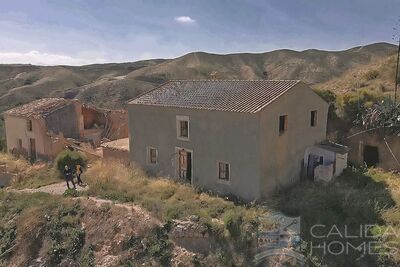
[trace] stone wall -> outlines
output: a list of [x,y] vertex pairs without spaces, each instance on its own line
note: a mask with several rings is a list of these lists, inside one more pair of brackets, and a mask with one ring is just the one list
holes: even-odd
[[188,220],[173,220],[171,230],[169,236],[178,246],[182,247],[191,252],[204,254],[206,255],[210,253],[216,245],[215,240],[211,237],[209,235],[206,227],[194,221]]
[[[366,146],[376,147],[378,151],[379,157],[379,161],[376,166],[388,170],[395,170],[400,171],[400,166],[395,158],[400,161],[400,136],[385,136],[377,132],[366,132],[361,134],[355,135],[357,133],[363,131],[359,129],[353,129],[349,135],[354,137],[347,138],[344,142],[350,149],[348,156],[349,161],[357,165],[363,165],[365,160],[364,159],[364,150]],[[395,157],[391,153],[388,147],[385,142],[384,137],[387,142]]]

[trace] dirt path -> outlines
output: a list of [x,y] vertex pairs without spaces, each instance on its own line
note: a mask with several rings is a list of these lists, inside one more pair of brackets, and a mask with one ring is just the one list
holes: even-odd
[[[81,200],[85,200],[83,201],[89,200],[93,201],[97,206],[101,206],[103,204],[109,204],[128,209],[141,216],[146,220],[155,219],[150,215],[151,214],[139,206],[132,203],[116,203],[110,200],[103,199],[95,197],[76,197],[72,199]],[[7,191],[11,192],[32,193],[41,192],[50,194],[55,195],[63,195],[63,194],[67,188],[65,182],[57,183],[37,188],[33,189],[7,189]],[[89,186],[81,187],[77,186],[77,192],[83,192],[89,189]]]
[[[42,192],[51,194],[56,195],[62,195],[65,191],[67,189],[66,184],[65,182],[59,182],[61,183],[57,183],[41,187],[33,189],[19,189],[21,190],[14,189],[8,189],[8,191],[17,192],[33,193],[38,192]],[[84,187],[77,186],[77,191],[81,192],[85,191],[89,188],[88,186]]]

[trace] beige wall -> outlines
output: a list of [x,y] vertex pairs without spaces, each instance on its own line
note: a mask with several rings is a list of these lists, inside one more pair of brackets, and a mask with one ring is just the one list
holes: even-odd
[[29,119],[19,117],[11,116],[5,116],[5,122],[7,145],[7,149],[10,154],[14,149],[18,149],[18,139],[22,139],[22,146],[24,150],[28,153],[26,156],[31,157],[30,152],[30,138],[35,139],[36,147],[36,158],[41,159],[51,159],[55,157],[64,147],[64,143],[60,139],[56,138],[51,138],[47,133],[46,128],[42,119],[32,119],[32,131],[28,131],[27,126],[27,120]]
[[[32,131],[28,131],[27,124],[28,118],[8,115],[4,115],[5,120],[5,124],[7,144],[7,149],[9,153],[18,148],[18,139],[22,139],[22,147],[28,154],[27,156],[31,157],[30,152],[30,138],[35,139],[36,147],[36,158],[41,159],[53,159],[64,147],[64,143],[62,139],[58,138],[52,138],[51,135],[55,136],[59,134],[59,131],[65,130],[69,132],[64,137],[72,137],[79,138],[83,137],[83,126],[82,107],[79,101],[73,100],[71,104],[57,110],[52,113],[44,119],[42,118],[29,118],[32,122]],[[47,125],[51,124],[50,131]],[[68,136],[69,133],[72,136]]]
[[[140,105],[129,105],[130,153],[131,160],[152,174],[165,176],[176,177],[177,156],[176,151],[177,147],[193,151],[193,176],[192,185],[207,189],[211,189],[220,194],[232,193],[246,200],[251,200],[259,197],[259,179],[260,175],[258,146],[259,130],[259,123],[258,116],[253,114],[186,109],[157,107]],[[177,139],[176,116],[189,116],[189,142]],[[231,179],[229,183],[218,180],[218,165],[219,161],[229,163],[231,170]],[[158,149],[158,164],[152,165],[147,163],[147,145]]]
[[[260,137],[260,164],[262,167],[261,190],[263,196],[268,196],[273,192],[300,179],[304,155],[306,148],[326,139],[326,132],[328,104],[323,100],[305,84],[301,83],[292,89],[265,108],[261,113],[260,124],[260,132],[262,133]],[[279,117],[282,115],[288,115],[288,129],[283,135],[279,135]],[[310,127],[310,112],[317,109],[317,127]]]
[[30,138],[35,139],[36,145],[36,149],[37,155],[42,155],[46,154],[44,146],[45,142],[44,137],[44,133],[43,129],[44,121],[40,119],[31,119],[32,123],[32,131],[28,131],[27,124],[28,119],[20,117],[5,115],[5,124],[7,144],[7,148],[10,153],[14,148],[18,149],[18,139],[22,139],[22,145],[23,149],[27,152],[29,157],[31,157],[30,152]]

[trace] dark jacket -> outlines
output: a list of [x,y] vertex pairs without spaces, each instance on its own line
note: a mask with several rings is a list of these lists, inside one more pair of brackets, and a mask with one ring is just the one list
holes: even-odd
[[71,180],[72,178],[72,172],[70,168],[66,168],[68,169],[64,169],[64,175],[66,180]]

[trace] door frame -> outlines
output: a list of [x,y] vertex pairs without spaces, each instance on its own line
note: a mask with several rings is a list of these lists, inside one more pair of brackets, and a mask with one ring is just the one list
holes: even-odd
[[[36,161],[37,157],[37,153],[36,140],[35,138],[29,138],[29,158],[30,156],[31,160]],[[33,152],[32,148],[34,148],[34,150]],[[32,147],[32,143],[34,144]],[[34,156],[33,154],[32,156],[33,153],[34,151]]]
[[191,185],[193,185],[194,171],[194,167],[193,169],[194,163],[194,156],[193,151],[192,149],[188,149],[183,147],[175,147],[175,163],[176,161],[175,168],[175,176],[177,179],[181,179],[179,177],[179,152],[180,150],[184,150],[191,153],[191,176],[190,181]]

